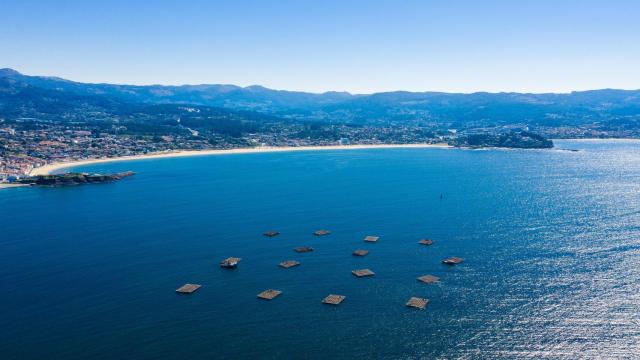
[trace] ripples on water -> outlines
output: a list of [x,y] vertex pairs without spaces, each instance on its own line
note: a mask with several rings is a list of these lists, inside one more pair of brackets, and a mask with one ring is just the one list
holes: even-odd
[[[0,354],[9,359],[52,358],[80,359],[143,358],[454,358],[557,359],[634,357],[640,345],[640,141],[571,141],[557,144],[580,152],[557,151],[379,150],[226,156],[97,165],[91,169],[114,171],[131,169],[139,172],[134,178],[113,184],[60,189],[13,189],[0,191],[0,281],[5,291],[0,300]],[[410,296],[426,296],[432,301],[426,311],[412,311],[403,305]],[[237,271],[220,271],[218,260],[233,255],[245,258]],[[198,282],[205,286],[192,296],[178,296],[172,291],[185,282]],[[257,302],[254,294],[272,286],[285,292],[272,302]],[[320,305],[320,300],[330,292],[348,295],[343,305],[335,308]],[[375,278],[355,279],[349,271],[366,266],[377,272]],[[465,264],[450,268],[439,264],[442,258],[455,255],[465,257]],[[426,274],[438,275],[442,282],[432,286],[420,284],[414,278]],[[299,259],[303,265],[286,271],[274,266],[285,259]],[[315,253],[295,255],[290,248],[301,245],[315,246]],[[330,228],[334,234],[316,240],[309,233],[319,228]],[[363,244],[361,238],[369,233],[382,235],[379,244]],[[350,255],[355,248],[370,248],[370,255],[361,259]],[[433,247],[420,247],[415,243],[424,236],[437,240]],[[270,240],[259,235],[270,228],[283,234]]]

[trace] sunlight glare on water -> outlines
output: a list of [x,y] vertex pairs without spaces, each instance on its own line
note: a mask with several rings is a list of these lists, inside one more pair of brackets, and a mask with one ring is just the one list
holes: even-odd
[[[101,164],[81,169],[89,171],[137,171],[135,177],[111,184],[66,188],[21,188],[1,191],[0,281],[5,293],[0,299],[0,351],[4,359],[223,358],[452,358],[557,359],[634,357],[640,346],[640,141],[557,141],[557,150],[488,150],[484,151],[427,149],[366,150],[237,155]],[[431,299],[425,311],[414,311],[403,306],[411,295]],[[236,271],[223,271],[217,264],[228,255],[244,258]],[[204,285],[191,296],[177,296],[173,290],[188,281]],[[348,296],[339,307],[323,306],[319,301],[331,292]],[[257,301],[256,294],[268,288],[283,290],[283,294],[271,302]],[[423,285],[414,279],[428,273],[442,278],[439,284]],[[350,270],[368,267],[377,275],[357,280]],[[454,267],[443,266],[442,258],[460,255],[466,262]],[[301,260],[301,266],[285,270],[276,266],[280,261]],[[323,227],[332,230],[332,235],[315,239],[310,233]],[[291,250],[297,246],[314,246],[314,253],[296,254]],[[350,255],[357,247],[371,250],[363,259]],[[417,241],[428,236],[436,241],[432,247],[418,246]],[[364,235],[380,235],[378,244],[364,244]],[[265,239],[261,232],[274,229],[283,234]]]

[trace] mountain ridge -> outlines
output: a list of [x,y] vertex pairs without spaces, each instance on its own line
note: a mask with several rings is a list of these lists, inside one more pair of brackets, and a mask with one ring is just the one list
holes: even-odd
[[392,94],[396,93],[415,94],[467,95],[484,94],[491,95],[508,94],[531,95],[568,95],[584,93],[607,91],[630,92],[640,92],[640,88],[634,89],[602,88],[583,90],[573,90],[569,92],[538,92],[500,91],[494,92],[481,90],[469,92],[453,92],[433,90],[416,91],[402,90],[391,90],[368,93],[354,93],[347,91],[329,90],[321,92],[315,92],[298,90],[276,89],[267,87],[259,84],[255,84],[244,86],[232,84],[218,83],[178,84],[147,84],[143,85],[139,84],[99,82],[84,82],[67,79],[58,76],[36,75],[28,75],[11,68],[0,68],[0,77],[11,76],[20,76],[70,82],[78,84],[89,85],[102,85],[132,87],[160,87],[173,88],[228,87],[238,89],[256,89],[267,90],[277,92],[298,93],[312,95],[339,94],[358,97],[363,96],[369,96],[379,94]]
[[66,93],[75,96],[101,97],[114,101],[136,104],[176,104],[213,107],[241,111],[250,111],[289,119],[351,123],[384,124],[412,124],[495,125],[515,123],[549,126],[572,125],[597,122],[614,122],[623,124],[640,122],[640,90],[605,89],[556,93],[481,92],[467,93],[391,91],[368,94],[353,94],[346,92],[333,92],[315,93],[270,89],[260,85],[253,85],[245,87],[228,84],[171,85],[134,85],[99,83],[84,83],[53,77],[24,75],[14,69],[0,69],[0,79],[13,79],[16,83],[4,82],[0,91],[5,91],[12,86],[27,84],[44,92],[50,91],[53,97]]

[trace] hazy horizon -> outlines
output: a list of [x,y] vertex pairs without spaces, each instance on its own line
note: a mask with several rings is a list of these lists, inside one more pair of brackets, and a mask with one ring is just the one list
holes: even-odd
[[383,93],[405,92],[418,93],[432,93],[455,94],[461,94],[466,95],[478,93],[498,94],[503,93],[531,94],[535,95],[552,94],[569,94],[577,92],[600,91],[607,90],[636,91],[640,91],[640,87],[633,89],[611,88],[605,88],[578,90],[572,90],[565,92],[529,92],[507,91],[484,91],[482,90],[470,92],[452,92],[424,89],[426,90],[416,90],[412,91],[401,89],[388,90],[372,93],[355,93],[347,91],[329,90],[319,92],[294,89],[281,89],[268,87],[261,84],[252,84],[244,86],[230,83],[194,83],[172,84],[161,84],[157,83],[141,84],[124,83],[94,82],[86,82],[70,79],[55,75],[47,74],[27,74],[17,69],[6,67],[0,67],[0,70],[13,70],[25,76],[32,76],[48,78],[57,78],[78,83],[89,84],[105,84],[121,86],[162,86],[171,87],[194,86],[232,86],[242,88],[261,87],[276,91],[295,92],[301,92],[314,94],[337,93],[345,93],[356,96],[364,96]]

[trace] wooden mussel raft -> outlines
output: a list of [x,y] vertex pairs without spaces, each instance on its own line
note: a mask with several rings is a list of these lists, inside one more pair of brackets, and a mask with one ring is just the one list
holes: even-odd
[[240,258],[234,257],[230,257],[228,258],[223,260],[220,264],[221,267],[229,269],[236,268],[238,264],[242,259]]
[[330,294],[325,298],[324,298],[322,302],[323,304],[334,305],[339,305],[346,297],[346,296]]
[[433,240],[429,239],[423,239],[418,242],[420,245],[424,245],[429,246],[433,244],[434,242]]
[[379,240],[379,236],[369,236],[371,235],[367,236],[364,239],[365,242],[370,242],[374,243],[378,241]]
[[418,281],[429,284],[436,283],[440,280],[440,278],[436,276],[432,275],[425,275],[417,278]]
[[287,260],[289,261],[284,261],[280,263],[279,262],[279,266],[286,269],[300,265],[300,262],[293,260]]
[[407,307],[410,307],[420,309],[425,309],[429,301],[428,299],[424,298],[415,297],[411,297],[406,304]]
[[280,235],[280,232],[276,231],[266,231],[268,232],[264,232],[263,235],[267,237],[274,237]]
[[357,270],[353,270],[352,273],[354,275],[357,277],[367,277],[374,276],[375,274],[374,272],[369,269],[361,269]]
[[268,289],[258,294],[257,297],[261,299],[267,300],[271,300],[278,296],[283,292],[281,291],[272,289]]
[[443,264],[452,265],[456,265],[461,263],[465,260],[459,257],[451,257],[442,261]]
[[331,232],[328,230],[322,229],[314,232],[313,235],[318,236],[322,236],[329,235]]
[[294,248],[294,251],[298,253],[303,253],[315,251],[314,250],[312,247],[304,246],[302,247],[298,247]]
[[190,283],[186,284],[177,289],[176,290],[177,293],[184,294],[190,294],[194,292],[200,288],[202,286],[198,284],[188,284]]
[[366,256],[369,252],[368,250],[360,249],[353,251],[352,255],[362,257]]

